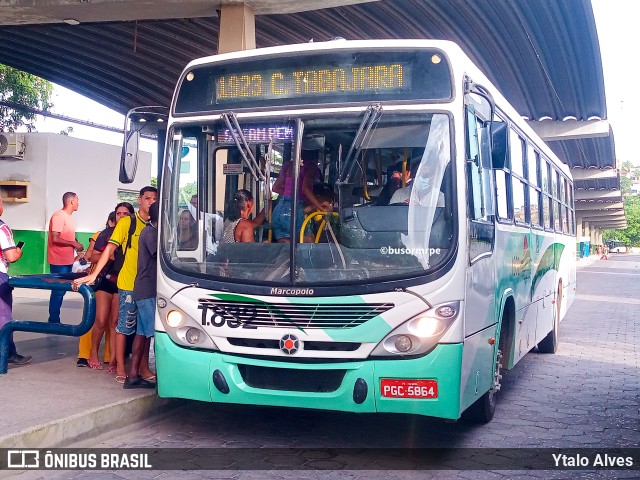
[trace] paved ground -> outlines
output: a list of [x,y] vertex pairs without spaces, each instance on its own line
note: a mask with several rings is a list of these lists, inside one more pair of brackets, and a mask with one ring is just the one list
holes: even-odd
[[[640,255],[613,255],[609,259],[579,267],[577,299],[560,327],[561,345],[557,355],[528,354],[512,371],[505,373],[495,420],[483,426],[447,422],[427,418],[392,415],[354,415],[326,412],[219,405],[188,402],[170,415],[119,433],[116,437],[91,445],[99,447],[140,448],[178,448],[211,447],[321,449],[315,452],[310,450],[286,451],[273,461],[291,468],[316,466],[318,470],[230,470],[190,471],[32,472],[22,475],[20,479],[47,478],[159,478],[163,479],[228,478],[317,478],[348,479],[433,477],[438,478],[640,478],[640,470],[576,471],[527,471],[491,470],[492,464],[479,457],[468,465],[479,470],[411,471],[420,464],[419,460],[395,457],[391,448],[451,447],[456,449],[483,448],[558,448],[568,452],[574,448],[593,448],[638,447],[640,440],[639,394],[640,390],[638,331],[640,319]],[[182,453],[186,462],[212,464],[211,456],[216,452],[201,449]],[[358,456],[343,448],[381,448],[385,450]],[[364,458],[370,470],[348,470],[355,460]],[[519,450],[520,455],[530,455],[534,450]],[[636,452],[636,465],[640,460]]]
[[[34,357],[29,365],[9,368],[8,373],[0,376],[0,400],[2,420],[0,420],[0,448],[13,447],[50,447],[66,445],[70,442],[91,438],[129,423],[121,420],[122,410],[128,411],[132,418],[141,418],[149,407],[154,412],[156,407],[165,403],[151,391],[124,390],[105,369],[100,371],[76,367],[78,338],[22,332],[15,332],[14,337],[19,352]],[[49,291],[30,289],[14,289],[14,318],[18,320],[47,321]],[[63,323],[76,324],[80,323],[83,305],[82,297],[76,293],[70,292],[65,295],[61,316]]]

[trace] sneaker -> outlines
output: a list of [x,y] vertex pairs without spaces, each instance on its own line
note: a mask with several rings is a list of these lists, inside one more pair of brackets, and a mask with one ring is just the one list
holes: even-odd
[[17,353],[16,353],[9,357],[8,362],[9,364],[18,365],[24,365],[28,364],[31,360],[33,356],[26,355],[28,356],[23,356]]
[[82,358],[78,358],[76,365],[78,367],[87,367],[89,366],[88,361],[88,359]]

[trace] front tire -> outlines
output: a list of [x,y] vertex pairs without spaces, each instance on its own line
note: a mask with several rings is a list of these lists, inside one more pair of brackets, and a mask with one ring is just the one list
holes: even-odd
[[500,350],[498,350],[494,375],[494,380],[490,389],[486,392],[467,409],[463,414],[465,419],[473,423],[480,423],[485,424],[490,422],[494,417],[497,401],[497,394],[501,387],[500,381],[502,377],[500,372],[501,366],[502,354]]
[[492,388],[484,394],[465,411],[464,414],[465,419],[473,423],[480,423],[485,424],[491,421],[495,414],[496,402],[496,393]]

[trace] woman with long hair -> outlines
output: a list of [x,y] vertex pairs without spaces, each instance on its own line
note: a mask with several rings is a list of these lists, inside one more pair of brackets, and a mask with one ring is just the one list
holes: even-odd
[[226,213],[226,217],[223,228],[223,243],[254,242],[254,229],[263,223],[265,218],[264,211],[260,212],[255,219],[248,219],[254,207],[254,200],[252,194],[248,190],[242,189],[236,192],[229,203]]
[[[96,315],[91,335],[92,343],[89,362],[89,366],[94,369],[103,369],[98,359],[98,349],[107,324],[110,331],[110,344],[111,358],[108,369],[108,373],[117,373],[117,365],[115,353],[115,329],[117,322],[119,307],[118,289],[116,284],[119,270],[115,256],[122,254],[116,251],[114,257],[106,264],[101,272],[101,279],[94,287],[96,302]],[[91,262],[95,264],[106,246],[117,222],[123,217],[134,214],[134,207],[129,202],[120,202],[115,209],[115,223],[101,232],[94,245]]]

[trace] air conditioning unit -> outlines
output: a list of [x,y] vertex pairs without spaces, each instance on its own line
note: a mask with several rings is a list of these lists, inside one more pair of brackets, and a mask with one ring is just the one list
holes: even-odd
[[0,157],[11,157],[19,159],[23,158],[25,148],[24,135],[17,133],[6,133],[0,132]]

